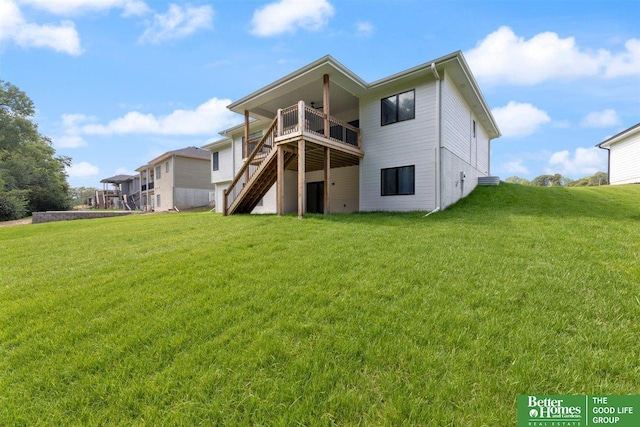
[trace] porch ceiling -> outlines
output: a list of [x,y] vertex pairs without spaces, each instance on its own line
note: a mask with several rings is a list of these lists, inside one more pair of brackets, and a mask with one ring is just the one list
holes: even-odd
[[326,56],[315,62],[229,105],[228,109],[242,115],[245,110],[249,110],[251,116],[258,119],[274,119],[278,108],[286,108],[302,100],[309,106],[313,101],[316,108],[322,106],[323,86],[323,78],[325,74],[329,75],[330,85],[330,99],[331,115],[341,118],[340,114],[357,108],[359,104],[358,98],[366,89],[366,83],[330,56]]
[[[323,85],[322,78],[309,82],[309,83],[292,91],[283,93],[274,98],[266,99],[260,104],[253,107],[250,111],[251,116],[256,116],[272,120],[276,116],[278,108],[285,108],[297,104],[300,100],[304,101],[307,106],[311,107],[313,102],[313,107],[321,110],[324,108],[323,103]],[[351,93],[334,82],[330,82],[330,112],[332,116],[348,121],[357,119],[357,113],[359,105],[359,99]],[[354,117],[344,117],[345,114],[349,114],[350,111],[356,112]]]

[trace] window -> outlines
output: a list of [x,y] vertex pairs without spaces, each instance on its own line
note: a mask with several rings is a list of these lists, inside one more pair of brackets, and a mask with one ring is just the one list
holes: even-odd
[[381,196],[402,195],[411,195],[415,194],[415,165],[383,169],[381,171]]
[[219,169],[219,152],[213,152],[212,155],[212,170],[214,171],[218,171]]
[[158,165],[155,169],[155,178],[156,180],[161,178],[161,167],[159,166]]
[[475,138],[477,137],[476,128],[476,121],[474,120],[472,120],[472,134],[473,138]]
[[165,164],[165,172],[168,173],[169,171],[169,162],[168,160]]
[[157,196],[156,194],[156,206],[159,207],[161,206],[161,197],[159,193]]
[[415,118],[415,90],[412,90],[388,97],[381,100],[381,124],[382,126]]

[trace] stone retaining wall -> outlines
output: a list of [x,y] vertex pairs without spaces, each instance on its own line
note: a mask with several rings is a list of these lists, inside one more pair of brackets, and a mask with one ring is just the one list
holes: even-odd
[[90,219],[97,218],[114,217],[132,214],[132,211],[48,211],[46,212],[34,212],[32,215],[32,223],[41,223],[57,221],[62,221],[80,219]]

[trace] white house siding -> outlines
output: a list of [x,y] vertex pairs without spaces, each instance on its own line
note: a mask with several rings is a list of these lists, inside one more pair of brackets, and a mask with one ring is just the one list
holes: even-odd
[[[330,213],[350,213],[358,211],[359,205],[359,166],[351,166],[349,167],[335,168],[330,171],[331,182],[330,193]],[[317,182],[324,181],[324,170],[320,170],[307,173],[306,178],[306,182]]]
[[[362,134],[362,148],[365,154],[360,163],[360,211],[396,211],[431,210],[435,208],[435,156],[437,140],[436,85],[434,80],[423,77],[399,85],[389,86],[360,98],[360,126]],[[415,119],[381,126],[381,99],[410,89],[415,89]],[[415,195],[381,196],[381,169],[415,165]]]
[[[489,176],[489,141],[485,130],[449,77],[446,71],[441,84],[442,109],[441,114],[442,132],[441,165],[441,199],[440,208],[443,209],[461,198],[467,196],[476,186],[478,176]],[[475,119],[476,125],[476,137],[473,136],[473,123]]]
[[610,146],[610,184],[616,185],[617,184],[640,183],[640,132],[636,132],[627,139],[615,143]]
[[[218,161],[219,169],[216,171],[211,170],[211,182],[216,183],[228,181],[232,180],[234,176],[233,163],[233,155],[231,142],[229,141],[228,143],[212,149],[212,157],[214,152],[218,152]],[[210,166],[214,166],[212,162]]]

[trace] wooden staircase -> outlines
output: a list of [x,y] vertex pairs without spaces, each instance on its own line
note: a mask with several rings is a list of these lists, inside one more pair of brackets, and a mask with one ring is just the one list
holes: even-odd
[[[258,169],[252,176],[248,183],[246,183],[241,192],[233,203],[229,207],[227,214],[230,215],[236,213],[251,213],[260,201],[277,181],[277,150],[273,148],[261,163]],[[285,166],[295,159],[296,155],[289,152],[284,152],[285,162]]]
[[[250,213],[273,185],[277,179],[277,151],[275,141],[277,133],[277,118],[276,118],[247,158],[224,194],[224,204],[223,211],[224,215],[230,215],[236,213]],[[285,153],[285,162],[290,161],[295,155],[291,153]]]

